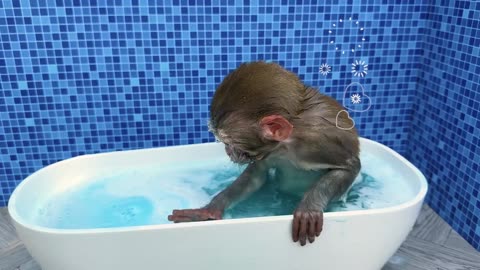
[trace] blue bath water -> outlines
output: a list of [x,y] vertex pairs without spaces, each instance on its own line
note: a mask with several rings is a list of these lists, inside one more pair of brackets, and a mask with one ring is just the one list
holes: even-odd
[[[75,229],[118,227],[169,223],[167,217],[173,209],[198,208],[206,204],[216,194],[234,181],[244,168],[233,164],[225,159],[205,161],[194,165],[184,166],[166,166],[137,170],[132,168],[116,172],[99,179],[91,179],[84,184],[51,196],[48,201],[38,207],[33,218],[36,224],[52,228]],[[349,192],[340,200],[331,203],[326,211],[344,211],[387,207],[407,201],[415,194],[405,181],[387,164],[369,154],[361,154],[362,170]],[[244,201],[226,211],[224,218],[237,218],[282,215],[291,214],[300,200],[297,196],[278,191],[275,181],[269,180],[260,190]]]

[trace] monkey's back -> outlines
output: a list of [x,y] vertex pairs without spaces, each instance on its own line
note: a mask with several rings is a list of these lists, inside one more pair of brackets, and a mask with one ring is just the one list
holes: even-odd
[[[316,88],[307,87],[303,101],[303,109],[298,115],[298,119],[294,120],[295,132],[300,133],[295,136],[302,141],[297,144],[299,151],[303,151],[307,155],[312,155],[312,159],[316,159],[314,155],[318,155],[318,159],[324,159],[329,160],[334,164],[339,164],[351,156],[358,156],[359,152],[359,146],[358,133],[354,126],[354,122],[349,118],[345,108],[338,103],[335,99],[321,93]],[[352,127],[349,129],[339,128],[341,127]]]

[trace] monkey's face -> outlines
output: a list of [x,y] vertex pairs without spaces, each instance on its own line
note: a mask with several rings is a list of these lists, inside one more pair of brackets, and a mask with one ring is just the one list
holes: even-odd
[[238,164],[246,164],[254,161],[263,159],[265,155],[262,152],[261,148],[257,147],[258,143],[255,135],[253,131],[249,131],[244,129],[241,134],[237,133],[227,133],[222,130],[212,130],[217,140],[225,144],[225,151],[232,161]]
[[234,146],[229,144],[225,144],[225,150],[228,155],[233,162],[240,164],[246,164],[251,162],[254,160],[252,156],[248,153],[239,149],[234,147]]

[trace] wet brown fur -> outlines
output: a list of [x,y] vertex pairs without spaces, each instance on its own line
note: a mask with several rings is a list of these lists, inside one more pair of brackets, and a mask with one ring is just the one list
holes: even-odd
[[[226,139],[228,143],[234,145],[239,149],[254,154],[272,151],[278,146],[279,142],[267,140],[260,135],[258,123],[261,118],[270,115],[281,115],[292,123],[294,127],[292,139],[297,141],[301,151],[313,161],[326,161],[330,164],[339,165],[350,156],[358,156],[359,150],[358,136],[355,128],[348,130],[339,129],[336,125],[345,127],[354,124],[345,114],[340,114],[337,122],[336,118],[339,111],[345,110],[339,103],[330,97],[322,94],[315,89],[304,85],[295,74],[284,69],[276,63],[255,62],[243,64],[228,75],[218,87],[212,100],[210,111],[211,118],[210,125],[211,131],[221,140]],[[222,138],[218,130],[224,131],[229,138]],[[341,148],[330,149],[329,145],[341,145]],[[310,149],[302,149],[306,147]]]

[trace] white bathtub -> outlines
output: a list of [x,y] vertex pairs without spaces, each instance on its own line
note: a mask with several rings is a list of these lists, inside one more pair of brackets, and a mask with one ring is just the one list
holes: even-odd
[[91,270],[204,269],[263,269],[284,269],[369,270],[380,269],[399,247],[410,231],[418,215],[427,191],[427,182],[421,172],[396,152],[378,143],[361,138],[361,151],[367,151],[378,156],[395,167],[416,194],[407,202],[389,208],[326,213],[323,232],[315,242],[302,247],[291,241],[291,229],[292,215],[283,216],[237,219],[190,223],[153,225],[132,227],[96,229],[53,229],[32,224],[24,213],[54,191],[61,190],[82,180],[110,171],[142,164],[159,164],[176,160],[186,162],[225,155],[223,145],[214,143],[87,155],[62,161],[39,170],[27,178],[16,188],[9,201],[9,211],[19,236],[43,270]]

